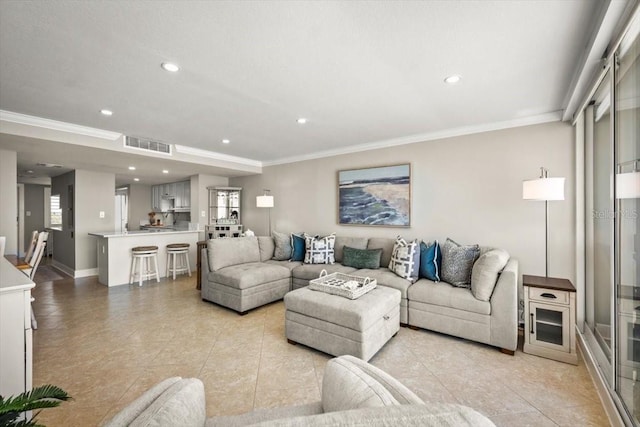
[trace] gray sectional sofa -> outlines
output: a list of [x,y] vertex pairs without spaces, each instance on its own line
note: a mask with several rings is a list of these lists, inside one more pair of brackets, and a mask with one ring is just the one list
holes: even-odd
[[[498,347],[507,353],[513,353],[517,346],[517,300],[518,262],[511,257],[498,276],[489,301],[477,300],[468,288],[454,287],[444,282],[435,282],[422,278],[413,283],[398,276],[387,268],[392,255],[395,239],[335,236],[335,264],[305,264],[301,262],[272,260],[276,245],[270,236],[209,240],[207,249],[203,249],[201,277],[202,286],[201,295],[203,299],[230,308],[243,314],[252,309],[268,303],[282,299],[287,292],[307,286],[310,280],[317,278],[323,269],[329,273],[338,272],[370,277],[377,280],[378,285],[397,289],[401,292],[400,313],[400,322],[402,326],[432,330]],[[362,249],[382,249],[379,269],[358,269],[342,265],[344,246]]]
[[148,426],[216,427],[253,426],[307,426],[461,426],[488,427],[494,425],[488,418],[468,407],[454,404],[426,403],[397,380],[378,368],[351,356],[341,356],[327,362],[322,383],[321,401],[295,406],[259,409],[245,414],[207,418],[204,387],[202,382],[197,378],[184,379],[177,377],[167,379],[150,389],[107,422],[105,427]]

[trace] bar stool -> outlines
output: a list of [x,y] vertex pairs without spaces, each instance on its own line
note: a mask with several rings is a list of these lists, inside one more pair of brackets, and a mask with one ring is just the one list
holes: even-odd
[[[132,258],[130,270],[130,280],[129,284],[132,284],[137,275],[139,286],[142,286],[142,282],[147,279],[156,278],[157,282],[159,282],[159,273],[157,256],[158,250],[158,246],[141,246],[132,248]],[[152,270],[151,262],[153,259],[154,269]]]
[[166,277],[169,277],[169,272],[173,273],[173,281],[176,277],[176,273],[180,273],[187,272],[191,278],[191,273],[188,254],[189,254],[190,243],[176,243],[167,245]]

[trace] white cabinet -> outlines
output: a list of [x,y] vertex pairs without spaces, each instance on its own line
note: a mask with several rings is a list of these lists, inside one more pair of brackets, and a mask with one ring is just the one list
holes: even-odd
[[[191,208],[190,185],[190,181],[183,181],[152,186],[152,209],[158,212],[161,212],[164,205],[166,211],[167,200],[173,200],[173,203],[168,203],[172,209],[180,211],[187,211]],[[165,202],[163,205],[163,198]]]
[[561,361],[568,363],[577,364],[577,359],[575,335],[575,289],[569,280],[562,279],[523,275],[525,314],[525,339],[523,348],[524,352]]
[[0,395],[6,397],[24,392],[32,389],[32,342],[31,315],[31,290],[35,285],[31,280],[3,257],[0,257]]

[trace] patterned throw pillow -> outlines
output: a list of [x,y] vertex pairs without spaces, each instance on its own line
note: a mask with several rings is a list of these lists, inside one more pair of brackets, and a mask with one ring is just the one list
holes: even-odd
[[304,233],[306,250],[304,259],[304,263],[311,264],[335,264],[335,258],[334,252],[335,242],[335,233],[321,238],[317,236],[311,236]]
[[471,245],[463,246],[448,238],[442,247],[442,259],[441,280],[457,287],[462,287],[469,288],[471,283],[471,277],[473,265],[478,258],[480,253],[479,245]]
[[439,282],[440,278],[441,262],[442,260],[440,247],[437,239],[435,242],[427,244],[421,241],[420,248],[420,260],[419,277],[426,278],[435,282]]
[[420,253],[419,242],[415,240],[409,243],[399,236],[398,236],[395,242],[390,262],[388,268],[397,275],[414,283],[418,278],[419,273]]
[[291,233],[291,244],[292,250],[291,257],[290,261],[304,261],[305,255],[305,242],[304,233],[296,234]]
[[343,251],[344,255],[342,265],[362,269],[378,269],[380,266],[380,260],[382,253],[382,249],[360,249],[344,246]]
[[288,260],[291,258],[292,250],[291,239],[290,235],[274,231],[272,233],[275,245],[274,255],[272,259],[281,261],[284,260]]

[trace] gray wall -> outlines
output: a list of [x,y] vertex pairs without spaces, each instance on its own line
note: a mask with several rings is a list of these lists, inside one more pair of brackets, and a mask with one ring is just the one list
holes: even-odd
[[[477,243],[506,249],[519,260],[521,273],[544,275],[544,202],[522,201],[522,181],[539,177],[539,166],[548,167],[551,176],[566,177],[565,201],[550,202],[550,275],[575,280],[575,226],[573,129],[569,123],[551,123],[475,134],[275,166],[265,167],[262,175],[232,178],[229,185],[243,187],[243,224],[258,234],[267,234],[267,210],[256,208],[255,198],[267,187],[276,200],[271,213],[273,229],[285,232],[300,231],[323,233],[336,232],[341,235],[394,237],[399,234],[411,238],[443,241],[449,237],[463,244]],[[378,166],[411,162],[412,170],[411,228],[337,226],[337,170]]]
[[18,243],[17,220],[17,213],[18,209],[17,202],[17,156],[15,151],[0,150],[0,235],[7,237],[5,250],[5,254],[12,255],[16,255]]
[[34,230],[42,231],[45,223],[45,215],[44,192],[45,186],[30,184],[24,184],[24,239],[25,251],[26,251],[31,240],[31,235]]
[[[75,170],[75,209],[76,213],[75,234],[75,270],[79,271],[89,269],[97,268],[97,252],[96,238],[87,234],[91,232],[115,230],[115,174],[81,170]],[[100,218],[100,212],[104,212],[104,218]]]
[[74,227],[69,225],[70,216],[74,214],[70,209],[70,203],[68,190],[69,186],[75,187],[75,170],[52,178],[51,196],[60,195],[60,206],[62,210],[62,231],[54,231],[53,246],[53,259],[72,270],[75,270],[75,250]]
[[141,184],[131,184],[129,187],[129,230],[140,230],[140,220],[149,221],[148,213],[152,210],[151,191],[151,185]]

